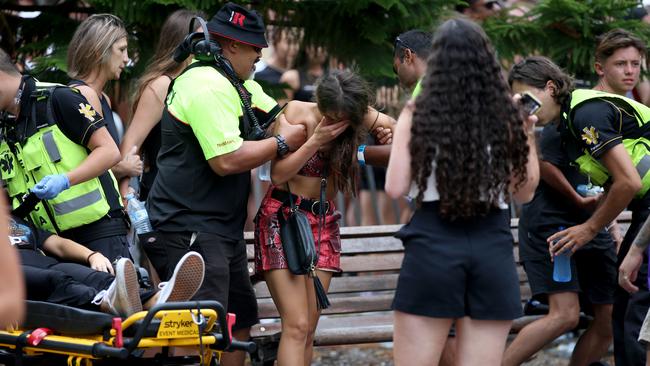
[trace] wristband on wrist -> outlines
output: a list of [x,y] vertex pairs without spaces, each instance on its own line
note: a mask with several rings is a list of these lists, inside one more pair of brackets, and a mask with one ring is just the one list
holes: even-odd
[[89,263],[90,263],[89,261],[92,256],[100,252],[94,251],[88,255],[86,259],[86,262]]
[[276,135],[273,137],[275,137],[277,144],[277,156],[281,158],[285,156],[289,151],[289,147],[286,142],[285,138],[281,135]]
[[358,147],[357,153],[357,157],[360,167],[365,167],[365,149],[367,145],[363,144]]

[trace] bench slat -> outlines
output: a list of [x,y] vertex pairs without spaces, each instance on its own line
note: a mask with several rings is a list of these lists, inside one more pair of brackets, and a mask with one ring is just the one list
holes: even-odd
[[401,267],[404,254],[402,253],[371,254],[367,255],[343,256],[341,258],[341,267],[344,272],[372,272],[376,271],[399,270]]
[[[333,277],[329,289],[328,294],[350,293],[357,292],[366,292],[390,290],[395,289],[397,283],[398,273],[393,274],[384,274],[368,276],[353,276]],[[270,293],[266,284],[266,282],[260,282],[254,286],[255,292],[258,299],[270,297]]]
[[[323,310],[322,314],[348,314],[364,312],[383,311],[390,309],[394,295],[394,290],[388,292],[367,294],[368,296],[343,297],[334,295],[329,297],[331,305],[328,309]],[[265,299],[258,299],[258,306],[259,316],[261,319],[270,318],[275,318],[279,317],[275,306],[271,298]]]

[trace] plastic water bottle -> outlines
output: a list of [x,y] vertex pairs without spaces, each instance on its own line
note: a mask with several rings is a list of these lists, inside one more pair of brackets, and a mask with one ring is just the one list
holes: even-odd
[[271,162],[269,161],[265,163],[258,167],[258,178],[262,181],[271,181],[270,173],[271,167]]
[[584,197],[595,196],[604,192],[604,190],[602,187],[589,184],[580,184],[582,185],[578,185],[576,189],[579,194]]
[[128,203],[127,211],[132,224],[137,234],[144,234],[153,231],[152,226],[150,222],[149,217],[143,202],[139,201],[132,193],[126,196]]
[[[553,276],[553,280],[556,282],[567,282],[571,281],[571,271],[570,252],[565,252],[554,257]],[[559,227],[559,232],[565,229],[564,227]]]

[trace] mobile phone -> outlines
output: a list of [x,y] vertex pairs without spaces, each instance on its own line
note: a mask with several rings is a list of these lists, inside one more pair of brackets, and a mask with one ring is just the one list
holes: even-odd
[[531,115],[535,114],[541,107],[542,103],[533,95],[529,92],[522,92],[520,102],[525,112]]

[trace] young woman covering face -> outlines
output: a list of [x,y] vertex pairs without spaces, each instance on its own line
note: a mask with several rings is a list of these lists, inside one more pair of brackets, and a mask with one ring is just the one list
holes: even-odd
[[[257,272],[263,274],[282,319],[282,334],[278,354],[279,365],[302,365],[311,363],[313,338],[320,312],[317,308],[313,283],[310,277],[292,275],[288,269],[279,232],[278,215],[286,215],[289,210],[288,203],[289,195],[293,195],[294,204],[300,207],[308,217],[316,242],[318,242],[318,216],[321,205],[325,214],[320,240],[319,256],[315,271],[327,291],[333,273],[340,271],[340,255],[341,247],[338,221],[341,216],[335,208],[333,199],[338,192],[356,193],[356,178],[359,167],[356,158],[357,148],[368,131],[373,132],[379,127],[392,128],[393,119],[369,107],[369,90],[361,78],[350,71],[333,71],[320,80],[316,89],[316,103],[294,101],[290,102],[281,118],[286,118],[291,124],[305,124],[309,138],[298,150],[272,162],[271,177],[273,183],[263,200],[255,221],[255,260]],[[327,178],[326,201],[319,203],[322,177]]]

